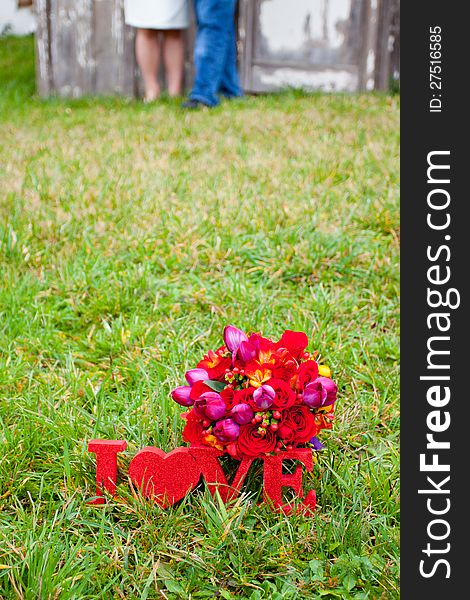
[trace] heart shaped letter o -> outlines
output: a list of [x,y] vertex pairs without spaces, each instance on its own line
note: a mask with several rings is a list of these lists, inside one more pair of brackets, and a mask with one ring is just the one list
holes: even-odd
[[139,488],[146,497],[153,497],[162,508],[166,508],[181,499],[198,484],[201,474],[201,470],[196,460],[190,453],[188,448],[178,448],[167,454],[158,448],[152,447],[146,447],[139,451],[131,461],[128,472],[132,482]]

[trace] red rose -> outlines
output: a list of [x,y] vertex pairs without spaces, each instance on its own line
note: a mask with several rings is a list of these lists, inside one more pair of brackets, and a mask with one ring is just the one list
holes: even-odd
[[202,444],[202,433],[204,428],[202,424],[202,420],[195,413],[194,415],[194,409],[189,412],[182,415],[182,417],[186,420],[186,424],[183,430],[182,435],[184,441],[191,444]]
[[308,344],[308,338],[306,334],[302,332],[297,332],[290,330],[286,330],[283,334],[279,342],[279,346],[288,349],[292,356],[298,360],[302,357]]
[[232,407],[237,403],[235,400],[235,393],[233,389],[228,387],[225,387],[220,393],[220,395],[224,401],[226,406],[227,410],[231,410]]
[[271,379],[266,383],[274,389],[275,393],[274,401],[270,409],[284,410],[288,408],[294,404],[296,399],[296,393],[292,390],[287,382],[280,379]]
[[239,452],[243,455],[255,457],[272,452],[276,447],[276,437],[275,433],[268,429],[263,429],[264,434],[260,433],[261,428],[257,425],[251,423],[240,427],[240,433],[237,442]]
[[314,416],[307,406],[303,405],[294,405],[283,412],[282,418],[278,430],[278,436],[289,442],[298,444],[306,442],[316,435],[318,430]]
[[297,382],[297,389],[303,391],[306,385],[316,380],[318,376],[318,363],[315,361],[310,359],[300,364],[298,371]]

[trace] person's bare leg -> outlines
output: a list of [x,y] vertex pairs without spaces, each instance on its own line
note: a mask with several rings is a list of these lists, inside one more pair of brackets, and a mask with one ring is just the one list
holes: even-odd
[[160,45],[159,32],[155,30],[138,28],[136,36],[136,58],[144,81],[145,93],[145,101],[152,101],[159,97],[160,93],[160,87],[158,81],[158,73],[160,62]]
[[178,96],[182,94],[183,90],[185,50],[184,30],[167,30],[164,32],[163,53],[168,91],[169,96]]

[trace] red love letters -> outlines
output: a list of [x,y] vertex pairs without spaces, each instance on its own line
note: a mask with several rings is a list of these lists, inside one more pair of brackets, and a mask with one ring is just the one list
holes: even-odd
[[[146,447],[139,451],[130,462],[128,474],[131,481],[139,489],[145,497],[153,498],[163,509],[177,502],[197,486],[202,476],[212,496],[217,489],[224,502],[238,495],[254,458],[247,457],[242,459],[234,479],[229,483],[218,459],[223,453],[211,447],[180,447],[167,454],[156,447]],[[282,487],[291,487],[299,498],[303,498],[302,481],[302,467],[298,466],[293,474],[282,474],[283,460],[289,459],[299,461],[311,472],[313,466],[312,451],[308,448],[285,451],[277,455],[263,457],[264,463],[264,498],[274,509],[289,514],[294,510],[294,506],[282,504]],[[117,454],[125,450],[127,443],[123,440],[90,440],[88,447],[88,451],[96,454],[96,498],[90,502],[96,504],[104,504],[103,490],[114,496],[116,490],[117,468]],[[311,490],[296,509],[311,514],[315,510],[316,500],[315,491]]]

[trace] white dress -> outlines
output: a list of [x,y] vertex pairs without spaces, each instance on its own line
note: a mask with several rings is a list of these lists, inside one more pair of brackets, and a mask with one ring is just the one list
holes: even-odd
[[183,29],[189,27],[189,0],[125,0],[125,21],[128,25],[139,28],[148,29]]

